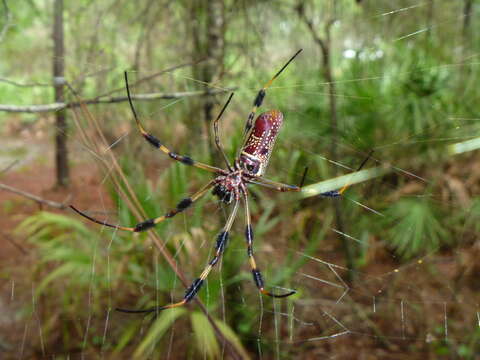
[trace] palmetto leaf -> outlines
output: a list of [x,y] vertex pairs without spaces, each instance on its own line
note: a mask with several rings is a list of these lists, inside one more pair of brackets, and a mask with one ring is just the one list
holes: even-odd
[[396,252],[405,258],[410,258],[417,255],[437,249],[444,243],[449,243],[448,234],[440,222],[438,212],[427,199],[420,200],[417,198],[413,199],[401,199],[394,204],[387,212],[387,216],[388,222],[391,227],[388,231],[392,246],[394,247]]

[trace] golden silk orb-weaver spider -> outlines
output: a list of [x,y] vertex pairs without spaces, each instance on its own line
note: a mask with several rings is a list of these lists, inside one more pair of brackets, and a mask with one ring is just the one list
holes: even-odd
[[[193,299],[201,288],[205,280],[211,271],[218,262],[226,247],[230,230],[236,217],[240,202],[243,201],[246,219],[245,236],[249,261],[254,282],[261,293],[272,297],[279,298],[288,297],[296,292],[292,291],[281,294],[275,294],[265,289],[263,278],[254,258],[253,243],[254,235],[248,202],[247,184],[256,184],[272,188],[282,192],[291,191],[300,192],[306,173],[304,173],[300,186],[283,184],[263,178],[277,136],[283,121],[283,114],[277,110],[272,110],[262,113],[254,120],[257,109],[261,106],[266,95],[266,91],[274,81],[297,56],[303,49],[299,49],[286,63],[262,88],[256,96],[244,130],[244,140],[232,165],[222,147],[218,132],[218,122],[232,98],[233,92],[213,124],[216,147],[221,154],[226,165],[225,169],[198,162],[187,156],[177,154],[169,149],[153,135],[147,132],[140,122],[132,102],[128,82],[127,73],[125,72],[126,89],[131,109],[139,131],[149,143],[173,159],[186,165],[193,166],[214,173],[215,177],[195,194],[180,201],[175,208],[160,216],[139,223],[132,227],[114,225],[98,220],[71,206],[74,211],[93,222],[116,229],[133,232],[139,232],[147,230],[187,209],[209,190],[213,189],[212,194],[217,196],[223,202],[227,204],[233,203],[233,209],[228,218],[224,227],[217,237],[215,247],[215,254],[201,274],[189,287],[181,301],[162,306],[158,306],[141,310],[116,309],[119,311],[131,313],[144,313],[155,312],[184,305]],[[323,194],[331,197],[340,196],[342,190]]]

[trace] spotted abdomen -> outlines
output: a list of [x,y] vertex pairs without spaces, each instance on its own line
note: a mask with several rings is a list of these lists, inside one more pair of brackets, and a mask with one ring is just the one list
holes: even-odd
[[283,121],[283,115],[280,111],[274,110],[273,110],[260,114],[257,118],[246,142],[241,152],[240,159],[240,163],[245,170],[251,174],[257,176],[262,176],[266,169],[277,136]]

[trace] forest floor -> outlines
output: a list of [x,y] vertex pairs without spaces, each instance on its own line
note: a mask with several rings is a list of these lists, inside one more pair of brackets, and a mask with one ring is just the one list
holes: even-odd
[[[4,358],[2,353],[10,354],[15,358],[31,358],[38,349],[33,349],[29,344],[29,339],[35,339],[32,343],[37,343],[38,333],[36,327],[35,320],[22,319],[20,314],[25,304],[33,303],[32,293],[35,283],[30,283],[33,279],[30,271],[37,260],[33,247],[26,238],[15,232],[16,227],[29,216],[34,214],[41,210],[64,214],[70,212],[70,209],[56,209],[34,201],[8,191],[0,190],[0,259],[0,326],[0,358]],[[9,166],[21,151],[22,160],[0,175],[0,183],[4,184],[34,195],[44,199],[67,205],[73,202],[80,208],[85,208],[98,201],[99,191],[104,193],[102,197],[108,201],[109,197],[100,184],[101,180],[97,172],[92,170],[92,166],[86,163],[81,163],[72,167],[72,182],[69,188],[55,188],[55,169],[48,165],[53,162],[53,153],[45,142],[30,138],[27,142],[23,139],[13,140],[2,142],[2,152],[0,156],[1,170]],[[29,146],[25,147],[26,142]]]
[[[34,250],[27,240],[13,231],[26,218],[42,209],[65,214],[71,210],[53,209],[6,191],[0,191],[0,259],[0,335],[0,351],[18,357],[21,353],[27,358],[34,357],[40,350],[29,345],[38,343],[38,318],[22,319],[18,313],[25,305],[33,301],[32,293],[35,285],[31,281],[29,270],[37,260]],[[104,199],[109,199],[100,176],[88,162],[78,162],[72,169],[72,184],[68,189],[55,187],[55,171],[47,164],[52,162],[53,154],[44,143],[31,140],[26,160],[1,174],[0,182],[43,198],[61,203],[67,201],[76,205],[80,208],[87,208],[98,202],[100,193]],[[443,314],[436,309],[433,315],[433,304],[429,307],[427,299],[436,300],[428,295],[436,292],[439,287],[451,290],[453,304],[459,304],[448,309],[452,317],[461,312],[474,311],[476,299],[473,292],[480,283],[475,278],[475,270],[465,268],[465,264],[461,259],[470,258],[475,255],[470,249],[456,249],[455,257],[460,260],[452,260],[452,253],[436,254],[435,270],[410,273],[406,265],[390,285],[388,276],[382,278],[386,289],[393,287],[397,299],[408,298],[413,280],[418,294],[427,294],[418,297],[418,301],[425,301],[425,311],[432,311],[428,318],[430,322],[441,323]],[[422,350],[429,353],[426,339],[417,339],[417,343],[424,343],[424,347],[416,350],[415,356],[408,355],[408,349],[404,347],[409,341],[396,339],[387,341],[387,346],[381,338],[373,338],[369,336],[349,336],[336,339],[334,353],[345,359],[353,347],[362,349],[362,353],[387,358],[387,354],[397,353],[393,358],[422,358]],[[371,276],[391,272],[395,265],[389,256],[374,256],[376,259],[362,269],[362,273]],[[332,351],[329,347],[330,342],[310,344],[306,353],[324,355]],[[379,326],[378,331],[391,326],[386,317],[378,322]],[[366,280],[359,288],[362,292],[369,293],[368,285]],[[458,281],[473,281],[465,289]],[[415,329],[408,327],[404,331],[415,333]],[[13,150],[20,142],[11,141]],[[342,254],[339,248],[336,258],[341,259]],[[372,305],[361,304],[364,310]],[[455,294],[456,289],[463,289]],[[112,204],[106,204],[107,209]]]

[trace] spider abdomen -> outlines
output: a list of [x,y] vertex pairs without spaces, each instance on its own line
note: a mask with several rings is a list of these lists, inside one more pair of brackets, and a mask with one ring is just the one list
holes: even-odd
[[283,122],[283,114],[277,110],[273,110],[262,113],[258,116],[241,152],[240,159],[240,163],[246,171],[255,176],[262,176],[265,171],[269,161],[277,135]]

